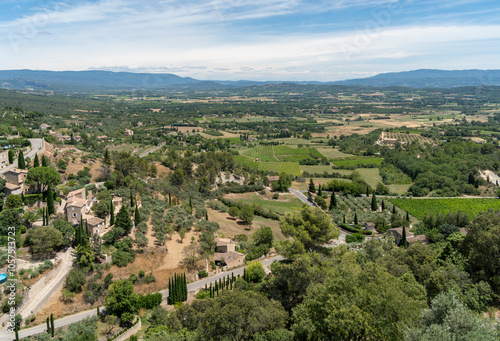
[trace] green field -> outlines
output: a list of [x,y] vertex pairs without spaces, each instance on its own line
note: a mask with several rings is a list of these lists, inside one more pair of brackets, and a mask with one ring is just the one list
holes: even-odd
[[284,172],[296,176],[300,176],[301,174],[300,168],[298,162],[277,162],[279,161],[271,162],[256,162],[251,158],[239,155],[236,155],[234,158],[236,162],[246,165],[251,168],[254,168],[265,171],[273,171],[278,174]]
[[377,168],[358,168],[356,170],[367,183],[373,188],[375,188],[379,182],[382,182],[382,179],[379,173],[379,169]]
[[387,186],[392,193],[396,193],[399,195],[401,195],[407,192],[408,192],[408,190],[411,185],[412,184],[401,184],[399,185],[395,184],[397,185],[387,185]]
[[444,199],[398,199],[394,198],[389,200],[389,201],[408,212],[419,219],[423,219],[428,214],[434,213],[435,214],[440,213],[444,215],[450,212],[462,211],[472,218],[481,212],[486,211],[489,209],[500,210],[500,200],[496,199],[483,198],[475,199],[464,199],[460,198]]
[[251,192],[252,193],[233,194],[229,194],[224,196],[224,197],[233,201],[237,202],[241,200],[246,204],[253,205],[261,205],[265,208],[270,210],[276,213],[283,215],[291,210],[298,210],[304,205],[301,201],[295,197],[291,195],[282,195],[280,200],[274,200],[269,197],[271,196],[264,196]]
[[380,166],[383,160],[383,158],[377,157],[368,157],[366,158],[352,158],[340,160],[334,160],[334,164],[338,167],[340,168],[345,167],[357,167],[361,168],[365,166]]

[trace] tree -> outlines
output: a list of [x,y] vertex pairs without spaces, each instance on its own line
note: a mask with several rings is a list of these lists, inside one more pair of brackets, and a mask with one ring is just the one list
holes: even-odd
[[383,268],[374,264],[359,265],[355,258],[348,254],[337,256],[336,265],[329,270],[324,281],[308,288],[307,293],[302,303],[293,309],[293,323],[291,328],[295,333],[295,338],[299,340],[399,340],[403,339],[402,331],[405,325],[412,326],[418,317],[420,312],[426,305],[425,297],[414,297],[406,293],[406,285],[391,275]]
[[319,195],[317,195],[314,200],[314,201],[321,209],[326,210],[327,208],[326,200],[321,196]]
[[268,248],[272,247],[274,239],[272,231],[270,227],[263,227],[259,228],[254,232],[252,236],[254,241],[254,244],[258,246],[263,245],[267,246]]
[[106,334],[110,334],[114,329],[118,327],[118,317],[114,315],[109,314],[107,315],[106,315],[104,319],[104,323],[106,324]]
[[130,190],[130,204],[131,210],[135,205],[134,195],[132,190]]
[[12,164],[14,161],[14,153],[12,149],[9,149],[8,154],[8,160],[9,164]]
[[113,226],[115,223],[114,211],[115,211],[113,202],[114,201],[110,200],[110,206],[109,204],[110,210],[110,226]]
[[316,191],[314,182],[312,178],[311,177],[309,184],[309,186],[308,191],[312,193],[315,193]]
[[252,224],[254,216],[254,210],[252,206],[251,206],[246,205],[241,208],[239,213],[239,217],[245,224],[250,225]]
[[110,314],[113,314],[121,318],[125,315],[128,319],[132,314],[132,317],[137,313],[138,309],[138,296],[134,292],[133,285],[131,281],[122,279],[114,282],[108,287],[108,292],[105,298],[104,303],[106,307]]
[[60,219],[56,219],[52,222],[52,226],[58,230],[61,234],[63,238],[63,245],[65,246],[70,245],[72,240],[75,233],[75,229],[73,227],[71,223],[66,220]]
[[371,204],[371,209],[372,211],[376,211],[378,208],[377,200],[376,198],[376,194],[374,193],[373,192]]
[[138,208],[137,204],[136,204],[134,216],[134,220],[135,226],[136,226],[141,223],[141,219],[140,212]]
[[53,252],[59,248],[63,243],[63,238],[61,232],[50,225],[49,227],[34,227],[28,230],[25,242],[25,245],[30,246],[30,250],[32,254],[43,255],[49,254]]
[[49,167],[45,167],[41,167],[33,168],[29,169],[26,178],[26,182],[31,185],[35,185],[39,187],[42,186],[50,186],[48,185],[55,186],[61,182],[61,176],[57,170]]
[[86,244],[84,245],[78,245],[76,251],[76,262],[84,271],[89,272],[93,270],[94,268],[95,254],[90,245]]
[[106,149],[104,154],[104,158],[103,162],[106,166],[110,166],[111,165],[111,161],[109,152],[107,148]]
[[333,210],[332,209],[337,207],[337,201],[335,193],[336,192],[332,190],[331,198],[330,201],[329,210]]
[[357,215],[357,212],[355,212],[354,219],[354,225],[356,225],[356,227],[359,223]]
[[54,191],[52,189],[52,185],[49,183],[47,191],[47,212],[48,216],[49,216],[55,213],[54,195]]
[[500,334],[495,329],[494,323],[485,318],[475,314],[462,303],[453,291],[441,293],[432,300],[430,309],[425,309],[420,317],[419,325],[408,329],[405,333],[405,340],[409,341],[432,340],[475,340],[490,341],[499,340]]
[[83,271],[79,269],[73,268],[68,274],[65,281],[65,288],[71,292],[77,293],[81,292],[82,288],[85,284],[85,275]]
[[148,321],[151,325],[153,328],[161,325],[165,325],[169,324],[167,319],[169,314],[167,310],[160,306],[156,306],[153,310],[151,314],[148,319]]
[[246,268],[247,277],[251,283],[258,283],[262,281],[266,274],[264,269],[261,263],[257,261],[252,261]]
[[228,211],[229,216],[232,216],[230,217],[235,218],[239,216],[240,211],[238,207],[236,206],[231,206]]
[[35,154],[34,162],[33,167],[39,167],[40,165],[39,161],[38,154]]
[[294,245],[286,244],[282,243],[282,247],[289,249],[291,247],[301,253],[300,250],[316,250],[320,248],[322,244],[329,242],[330,240],[338,237],[339,231],[332,223],[329,217],[323,213],[320,209],[304,206],[300,212],[288,212],[280,222],[280,226],[282,231],[285,236],[289,236],[294,238]]
[[322,188],[321,184],[319,184],[318,189],[318,196],[322,196]]
[[252,340],[254,335],[260,332],[285,328],[288,318],[288,314],[278,302],[272,301],[260,294],[252,291],[233,290],[221,292],[216,298],[208,300],[196,300],[190,305],[184,305],[174,311],[169,319],[171,325],[178,329],[184,328],[190,331],[196,331],[206,340]]
[[42,167],[49,167],[50,162],[49,161],[48,157],[47,157],[44,155],[42,155],[42,161],[41,163]]
[[22,150],[19,150],[18,157],[18,168],[21,169],[26,169],[26,165]]
[[94,213],[97,216],[102,218],[106,217],[109,212],[110,214],[110,209],[108,204],[104,201],[100,201],[92,205],[91,209]]
[[115,222],[115,227],[123,229],[126,235],[130,230],[131,230],[133,225],[127,208],[126,205],[122,205],[116,217]]
[[402,237],[400,241],[400,246],[404,247],[405,249],[408,248],[407,235],[406,227],[403,224],[402,229]]
[[4,204],[5,208],[10,209],[16,209],[21,207],[22,205],[23,207],[23,201],[21,195],[18,195],[10,194],[6,199]]
[[274,191],[285,192],[287,192],[289,187],[291,186],[292,182],[291,176],[289,174],[282,172],[279,176],[279,180],[277,181],[272,182],[271,186]]

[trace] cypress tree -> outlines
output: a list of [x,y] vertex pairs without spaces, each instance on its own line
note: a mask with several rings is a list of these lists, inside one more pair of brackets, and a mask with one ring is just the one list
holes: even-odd
[[386,207],[385,206],[385,202],[386,201],[382,200],[382,205],[381,203],[382,211],[384,211]]
[[321,184],[319,184],[318,189],[318,196],[322,196],[322,188]]
[[329,210],[333,210],[332,209],[337,207],[337,200],[335,195],[335,191],[333,189],[331,196],[330,204],[329,206]]
[[366,196],[369,197],[370,193],[370,189],[367,185],[366,190]]
[[38,155],[39,154],[35,154],[34,162],[33,167],[35,168],[40,166]]
[[141,221],[140,212],[138,208],[137,204],[136,204],[134,216],[135,226],[137,226]]
[[48,167],[49,165],[49,161],[48,157],[47,157],[44,155],[42,155],[42,167]]
[[114,207],[112,199],[111,198],[110,205],[110,226],[114,225],[115,218],[114,215]]
[[107,148],[105,151],[104,157],[104,161],[103,161],[105,165],[110,166],[111,164],[111,162],[109,152]]
[[97,308],[97,316],[100,317],[100,309],[98,305]]
[[9,149],[8,154],[8,158],[9,164],[12,164],[14,161],[14,153],[12,149]]
[[52,189],[52,185],[50,184],[48,185],[47,202],[47,218],[51,215],[55,213],[54,194],[53,190]]
[[377,200],[376,197],[375,193],[373,193],[372,198],[371,205],[371,209],[372,211],[376,211],[378,208]]
[[208,222],[208,213],[206,210],[205,214],[205,218]]
[[50,329],[49,318],[48,316],[46,320],[47,328],[47,333],[50,334]]
[[405,227],[403,223],[403,225],[402,238],[400,242],[400,246],[402,246],[406,249],[408,247],[407,240],[406,228]]
[[344,214],[343,217],[343,224],[346,224],[346,218]]
[[42,225],[45,226],[46,226],[45,219],[45,208],[42,208],[42,219],[43,221]]
[[169,292],[168,296],[168,300],[167,300],[170,305],[172,304],[172,293],[171,278],[169,278],[168,287]]
[[16,325],[15,332],[16,341],[19,341],[18,328]]
[[410,219],[408,211],[406,213],[406,220],[409,221],[410,221]]
[[20,150],[18,154],[18,168],[21,169],[26,169],[25,159],[24,158],[22,150]]
[[131,189],[130,191],[130,206],[131,208],[136,205],[135,204],[133,193]]
[[51,322],[51,336],[54,337],[54,318],[52,312],[50,316]]
[[315,185],[313,180],[311,177],[309,185],[309,192],[314,193],[316,192],[315,187]]
[[88,225],[87,219],[85,223],[86,229],[86,234],[84,242],[84,244],[89,244],[90,235]]
[[393,205],[392,214],[396,214],[396,209],[395,205]]
[[354,220],[354,224],[357,225],[358,225],[359,222],[358,221],[357,212],[355,212]]

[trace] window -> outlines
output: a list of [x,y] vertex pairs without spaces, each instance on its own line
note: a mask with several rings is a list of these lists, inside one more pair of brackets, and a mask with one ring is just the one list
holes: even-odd
[[72,216],[74,218],[78,217],[77,216],[77,213],[73,213]]

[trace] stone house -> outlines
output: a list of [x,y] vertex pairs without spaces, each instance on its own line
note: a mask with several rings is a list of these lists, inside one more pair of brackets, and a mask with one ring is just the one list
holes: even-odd
[[5,190],[5,195],[7,196],[11,194],[21,194],[25,193],[27,188],[24,184],[28,171],[23,169],[14,168],[4,173],[4,177],[6,181]]
[[224,266],[228,268],[228,269],[244,265],[245,255],[235,251],[235,243],[227,238],[215,238],[216,248],[214,256],[214,261],[216,265],[220,266]]
[[94,216],[90,216],[92,217],[87,218],[87,225],[89,229],[89,232],[91,238],[95,233],[99,234],[105,227],[105,220]]
[[86,199],[81,199],[75,198],[70,201],[67,202],[66,205],[65,209],[66,219],[74,225],[78,225],[84,213],[86,205]]

